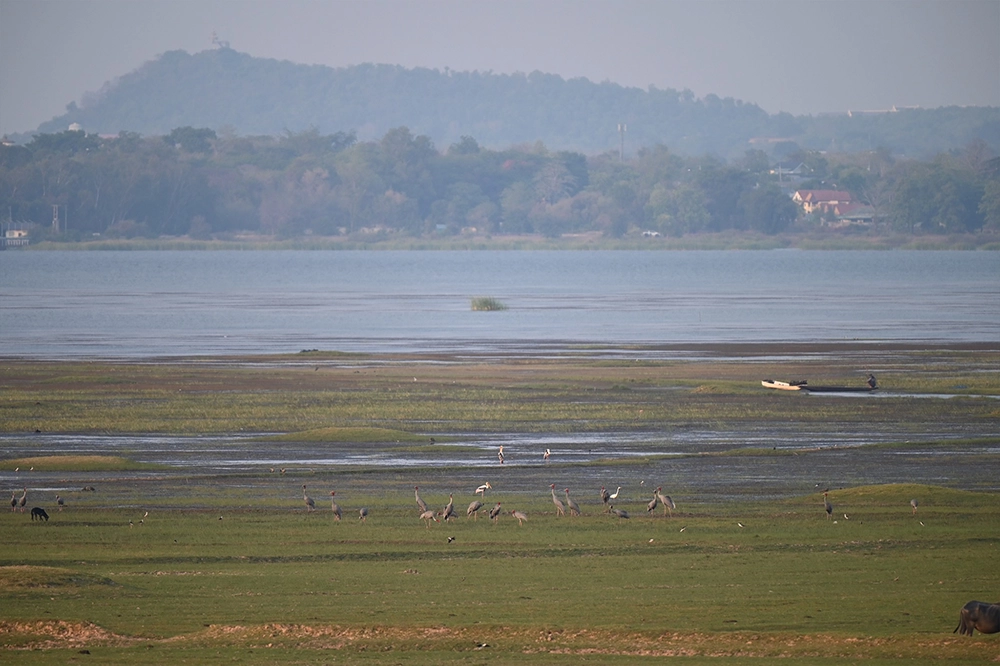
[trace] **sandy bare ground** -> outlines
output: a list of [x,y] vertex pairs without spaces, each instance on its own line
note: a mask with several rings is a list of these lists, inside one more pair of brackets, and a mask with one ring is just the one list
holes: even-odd
[[364,650],[405,649],[463,651],[500,651],[526,654],[611,655],[666,657],[838,658],[863,659],[876,655],[908,660],[933,653],[938,659],[970,659],[981,663],[1000,662],[996,640],[991,637],[905,636],[857,638],[826,634],[789,635],[784,633],[616,632],[587,629],[574,630],[502,627],[476,628],[415,627],[409,628],[376,626],[358,629],[335,626],[272,623],[258,626],[214,625],[196,633],[167,638],[146,638],[115,634],[91,623],[56,621],[27,622],[0,621],[0,642],[9,650],[34,650],[144,647],[153,645],[238,647],[251,649]]

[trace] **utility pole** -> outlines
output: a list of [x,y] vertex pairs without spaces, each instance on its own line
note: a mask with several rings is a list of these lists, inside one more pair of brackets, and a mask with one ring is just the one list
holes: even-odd
[[624,135],[627,130],[627,126],[623,123],[618,123],[618,131],[620,135],[620,162],[623,163],[624,159]]

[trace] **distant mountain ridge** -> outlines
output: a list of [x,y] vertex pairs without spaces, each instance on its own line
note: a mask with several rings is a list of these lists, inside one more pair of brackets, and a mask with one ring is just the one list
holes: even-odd
[[594,154],[620,149],[619,124],[625,123],[625,153],[633,154],[640,147],[661,144],[682,155],[712,154],[731,159],[754,147],[777,152],[782,147],[855,152],[883,146],[900,155],[926,156],[981,140],[1000,153],[1000,107],[904,109],[897,112],[809,116],[771,115],[756,105],[714,95],[697,98],[689,91],[632,88],[542,73],[498,74],[367,64],[336,68],[259,58],[224,47],[192,54],[171,50],[66,108],[68,112],[39,126],[38,133],[56,133],[76,122],[88,132],[113,135],[126,130],[147,135],[165,135],[176,128],[189,126],[231,130],[240,135],[275,135],[315,128],[322,132],[354,131],[361,141],[378,139],[392,128],[406,126],[416,135],[428,135],[440,150],[470,135],[485,147],[498,148],[541,142],[551,150],[571,150]]

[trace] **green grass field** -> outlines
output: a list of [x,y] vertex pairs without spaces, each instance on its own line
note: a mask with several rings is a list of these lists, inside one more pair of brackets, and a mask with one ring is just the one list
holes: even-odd
[[[1000,412],[996,399],[960,394],[996,395],[1000,390],[995,352],[892,355],[896,387],[914,394],[867,401],[811,401],[758,389],[762,376],[838,376],[836,360],[807,360],[764,368],[748,362],[629,364],[580,361],[496,364],[363,363],[320,354],[305,365],[282,362],[125,364],[0,362],[0,432],[30,455],[0,456],[9,491],[30,487],[30,506],[46,506],[50,521],[33,521],[21,511],[0,513],[0,663],[579,664],[661,663],[668,656],[686,664],[852,664],[997,663],[1000,635],[965,637],[953,633],[961,606],[971,599],[1000,602],[1000,495],[951,487],[899,483],[831,488],[832,516],[825,515],[822,492],[788,492],[779,498],[735,502],[689,486],[672,515],[648,514],[637,490],[628,501],[629,521],[606,514],[591,487],[573,488],[584,516],[556,516],[543,471],[531,466],[505,468],[506,478],[484,500],[528,513],[524,526],[505,512],[497,523],[464,517],[473,490],[452,482],[462,469],[329,469],[215,474],[169,470],[120,455],[34,455],[33,433],[277,433],[250,440],[271,446],[375,443],[430,455],[449,447],[449,433],[663,430],[703,419],[737,429],[763,423],[832,423],[849,429],[909,426],[915,434],[935,423],[962,424],[968,437],[955,442],[981,448],[978,464],[1000,470],[995,434]],[[565,473],[637,478],[655,468],[640,458],[567,467]],[[454,490],[458,520],[424,526],[411,491],[419,476],[424,499],[437,510]],[[65,486],[81,472],[103,475],[96,492],[73,491],[64,511],[57,511],[46,485]],[[745,464],[811,455],[740,446],[711,458]],[[917,460],[920,449],[893,443],[905,464],[947,465],[949,460]],[[326,489],[345,487],[344,520],[334,521]],[[318,508],[307,513],[301,498],[304,483]],[[959,394],[958,398],[924,399],[918,392]],[[365,523],[357,519],[360,505],[371,510]]]
[[[802,663],[988,661],[998,655],[996,636],[958,637],[952,633],[962,603],[997,588],[1000,508],[995,496],[929,487],[896,485],[839,490],[837,502],[850,508],[849,518],[827,519],[819,495],[756,506],[696,505],[669,517],[636,515],[624,522],[589,505],[581,517],[557,517],[544,495],[517,503],[530,517],[522,527],[508,514],[498,521],[461,519],[427,529],[404,497],[371,501],[371,517],[363,524],[350,512],[338,523],[328,510],[171,511],[150,513],[140,524],[136,511],[66,509],[43,524],[9,512],[0,521],[6,538],[0,549],[0,629],[10,657],[26,663],[59,661],[83,648],[106,664],[155,658],[158,662],[213,661],[320,663],[403,660],[407,663],[509,663],[526,659],[543,663],[625,663],[645,655],[684,655],[708,664],[722,657]],[[910,495],[927,498],[914,516],[907,503]]]

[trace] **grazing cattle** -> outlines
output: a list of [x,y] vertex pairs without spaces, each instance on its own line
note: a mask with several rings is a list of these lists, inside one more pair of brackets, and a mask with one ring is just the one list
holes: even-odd
[[32,520],[42,520],[47,521],[49,520],[49,516],[43,508],[35,507],[30,510]]
[[976,601],[970,601],[961,609],[959,623],[953,633],[972,636],[975,629],[984,634],[1000,633],[1000,603],[993,604]]

